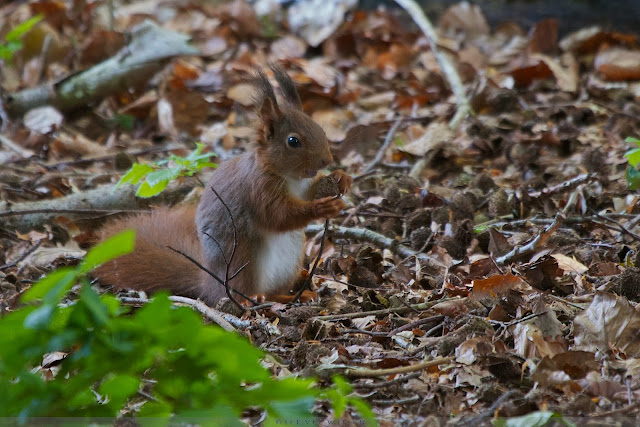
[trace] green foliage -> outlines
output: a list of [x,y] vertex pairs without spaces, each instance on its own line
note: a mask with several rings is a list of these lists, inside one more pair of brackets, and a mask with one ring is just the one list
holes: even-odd
[[628,183],[629,189],[634,190],[640,189],[640,171],[638,171],[638,164],[640,164],[640,139],[628,137],[625,142],[638,144],[638,148],[631,149],[624,154],[624,157],[626,157],[630,166],[627,168],[626,175],[626,179]]
[[575,424],[565,418],[560,414],[548,411],[536,411],[523,416],[505,419],[506,418],[500,418],[493,420],[493,425],[496,427],[541,427],[551,423],[550,425],[562,425],[571,427],[575,427]]
[[263,37],[270,39],[274,39],[278,38],[278,27],[276,22],[273,17],[267,15],[263,15],[265,16],[260,17],[260,23]]
[[22,45],[21,38],[35,26],[39,22],[43,19],[42,15],[37,15],[21,23],[6,34],[4,39],[4,43],[0,43],[0,58],[9,62],[12,58],[14,53],[22,49]]
[[351,395],[353,391],[352,387],[346,380],[339,376],[334,376],[333,378],[334,388],[328,390],[324,393],[324,397],[330,401],[334,410],[334,415],[335,419],[340,419],[344,413],[348,405],[353,406],[360,414],[363,418],[367,426],[373,426],[377,425],[375,415],[367,403],[360,399]]
[[[22,295],[21,302],[28,304],[0,318],[0,417],[17,417],[24,422],[29,417],[51,416],[116,417],[129,404],[144,401],[138,394],[141,390],[154,398],[140,407],[137,416],[169,417],[213,417],[227,425],[239,424],[238,418],[246,408],[259,407],[267,411],[267,424],[278,424],[284,419],[307,423],[313,422],[310,410],[315,399],[327,396],[343,412],[346,404],[351,404],[367,417],[374,417],[365,403],[348,395],[352,388],[343,380],[335,378],[335,388],[324,392],[313,388],[313,380],[290,378],[275,380],[260,364],[265,354],[249,344],[246,339],[215,326],[203,324],[202,319],[191,308],[173,307],[166,294],[159,294],[148,304],[131,314],[113,295],[99,296],[92,288],[85,275],[90,270],[133,249],[135,236],[133,231],[126,231],[94,247],[79,266],[61,268],[42,279]],[[33,368],[40,366],[44,356],[54,352],[66,353],[54,378]],[[72,303],[60,304],[67,293],[77,282],[81,283],[78,298]]]
[[126,131],[130,131],[134,129],[135,122],[135,118],[133,115],[125,114],[114,114],[114,116],[106,121],[108,126],[111,128],[116,128],[121,129]]
[[205,145],[197,142],[195,150],[186,157],[172,155],[151,165],[135,163],[132,167],[118,182],[117,187],[127,183],[134,185],[141,183],[136,193],[137,197],[149,198],[161,193],[171,181],[180,177],[191,176],[206,167],[216,167],[217,165],[209,161],[210,157],[215,156],[215,153],[210,153],[202,154]]

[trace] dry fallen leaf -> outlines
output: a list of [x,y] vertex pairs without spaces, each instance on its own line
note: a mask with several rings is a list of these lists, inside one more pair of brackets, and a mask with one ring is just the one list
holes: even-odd
[[568,65],[564,66],[554,59],[544,54],[535,54],[531,55],[531,59],[536,59],[544,62],[551,71],[556,79],[559,89],[568,92],[576,92],[578,88],[579,74],[579,65],[571,53],[567,53],[563,55],[563,59]]
[[239,83],[230,88],[227,92],[227,97],[232,100],[237,102],[244,106],[252,106],[254,102],[254,99],[256,92],[255,86],[249,83]]
[[615,354],[622,353],[627,357],[640,357],[640,341],[637,336],[640,326],[640,316],[625,298],[602,292],[597,292],[592,302],[586,310],[575,317],[573,324],[573,330],[576,349],[592,352],[599,351],[607,354],[611,352]]
[[530,52],[543,54],[552,53],[557,49],[558,33],[558,20],[553,18],[549,19],[544,19],[536,24],[531,33],[529,40],[529,48]]
[[636,80],[640,79],[640,51],[636,50],[630,50],[619,48],[613,48],[603,51],[597,54],[594,60],[594,68],[597,69],[604,79],[610,81],[615,81]]
[[86,253],[87,252],[76,247],[40,247],[23,261],[22,264],[37,268],[51,268],[56,261],[73,260],[78,260],[83,258]]
[[423,156],[429,152],[439,149],[444,145],[451,142],[454,136],[454,133],[446,122],[435,121],[430,124],[422,136],[417,139],[403,145],[400,150],[415,156]]
[[464,33],[467,39],[472,39],[479,36],[489,34],[490,29],[486,19],[480,7],[477,5],[464,1],[456,4],[448,8],[442,15],[438,21],[439,30],[444,34],[455,36],[459,32]]
[[592,371],[596,371],[600,368],[592,352],[584,351],[574,351],[572,350],[558,354],[554,356],[545,356],[537,366],[532,378],[544,387],[551,387],[566,392],[572,392],[581,391],[582,387],[575,381],[584,378]]
[[579,274],[584,274],[588,269],[586,266],[576,260],[574,256],[573,258],[562,254],[555,254],[551,255],[558,263],[558,268],[562,269],[565,273],[571,272]]
[[467,340],[458,346],[455,351],[456,362],[469,365],[481,358],[492,352],[492,346],[485,336],[481,338],[474,338]]
[[356,0],[301,0],[296,2],[289,8],[288,15],[288,22],[291,29],[303,37],[311,46],[316,47],[331,35],[342,24],[345,14],[358,3]]
[[486,279],[477,279],[472,282],[473,289],[472,294],[475,298],[492,297],[499,296],[511,290],[519,289],[526,285],[522,279],[510,273],[503,275],[495,275]]
[[291,35],[287,35],[278,39],[271,44],[271,51],[275,58],[282,60],[283,59],[290,59],[303,57],[307,49],[307,43],[303,40],[297,37]]
[[59,128],[63,121],[64,117],[56,108],[49,106],[45,106],[32,109],[27,112],[24,117],[24,124],[33,131],[42,134],[47,134]]

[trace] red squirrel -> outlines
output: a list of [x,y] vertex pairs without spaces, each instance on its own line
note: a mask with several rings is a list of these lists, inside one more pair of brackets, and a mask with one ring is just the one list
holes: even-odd
[[[300,272],[303,260],[304,228],[310,221],[337,216],[345,206],[343,199],[332,197],[314,198],[319,177],[316,173],[334,161],[323,129],[303,112],[300,98],[290,77],[281,68],[271,67],[286,102],[278,104],[272,85],[262,71],[257,72],[258,95],[256,101],[259,118],[255,127],[257,138],[248,151],[223,163],[212,173],[197,207],[158,208],[151,213],[122,218],[106,225],[99,234],[105,238],[125,229],[133,228],[137,231],[135,250],[98,268],[94,274],[101,282],[119,288],[129,288],[147,291],[168,290],[176,294],[197,298],[212,306],[226,294],[225,288],[212,277],[183,256],[170,249],[175,249],[191,256],[223,280],[234,244],[234,221],[237,234],[237,245],[229,270],[231,274],[247,264],[228,284],[246,295],[277,294],[289,290]],[[340,169],[330,174],[343,195],[350,190],[352,178]]]

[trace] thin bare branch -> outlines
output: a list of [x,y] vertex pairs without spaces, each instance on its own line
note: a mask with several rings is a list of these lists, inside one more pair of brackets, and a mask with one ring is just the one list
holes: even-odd
[[325,219],[324,230],[322,234],[319,252],[304,284],[294,297],[290,303],[294,303],[298,301],[300,297],[306,289],[310,289],[310,285],[317,266],[322,255],[323,254],[326,237],[328,226],[329,228],[329,219]]
[[462,120],[466,118],[472,111],[470,104],[466,96],[465,90],[460,77],[455,67],[447,55],[442,52],[438,48],[439,38],[433,26],[419,5],[413,0],[395,0],[411,17],[423,32],[428,40],[432,51],[436,59],[456,98],[458,106],[456,113],[449,123],[450,128],[456,128]]
[[382,145],[374,158],[364,169],[360,175],[366,174],[373,170],[382,160],[386,152],[391,144],[396,133],[402,123],[402,118],[398,118],[389,130]]

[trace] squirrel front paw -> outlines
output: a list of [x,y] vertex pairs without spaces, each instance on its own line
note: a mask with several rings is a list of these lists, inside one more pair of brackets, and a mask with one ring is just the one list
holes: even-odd
[[329,175],[338,185],[339,190],[341,195],[349,193],[351,186],[353,182],[353,178],[347,173],[340,169],[336,169]]
[[332,218],[338,216],[341,212],[346,206],[346,204],[342,199],[338,197],[328,196],[311,202],[313,211],[313,216],[316,218]]

